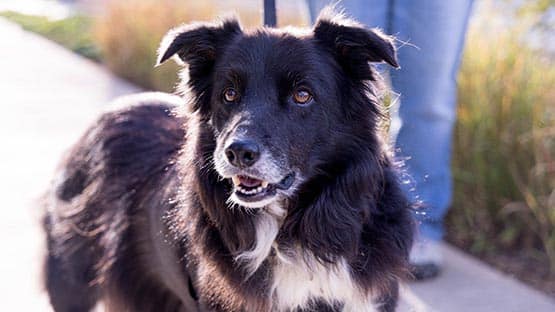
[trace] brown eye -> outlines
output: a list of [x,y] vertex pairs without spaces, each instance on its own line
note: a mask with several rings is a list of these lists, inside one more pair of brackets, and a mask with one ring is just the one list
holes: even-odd
[[293,96],[294,101],[298,104],[305,104],[309,103],[312,98],[312,96],[307,90],[303,89],[298,89],[294,91]]
[[224,90],[223,96],[225,101],[228,102],[233,102],[237,101],[238,97],[238,92],[234,89],[232,88],[228,88]]

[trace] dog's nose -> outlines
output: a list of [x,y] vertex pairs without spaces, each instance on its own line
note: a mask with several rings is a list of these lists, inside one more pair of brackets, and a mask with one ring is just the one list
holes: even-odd
[[260,153],[259,148],[257,144],[251,141],[235,141],[226,148],[225,153],[228,160],[233,166],[244,168],[252,166],[260,157]]

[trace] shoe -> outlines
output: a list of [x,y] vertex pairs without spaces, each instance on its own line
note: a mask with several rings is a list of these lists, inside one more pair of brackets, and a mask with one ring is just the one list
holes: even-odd
[[443,262],[443,257],[441,251],[440,243],[438,241],[419,239],[414,243],[409,256],[410,272],[414,280],[420,281],[430,279],[436,277],[440,274]]

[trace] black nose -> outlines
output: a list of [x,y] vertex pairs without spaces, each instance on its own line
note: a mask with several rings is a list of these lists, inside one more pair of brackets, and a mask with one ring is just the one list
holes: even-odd
[[260,157],[260,153],[259,148],[257,144],[251,141],[235,141],[226,148],[225,153],[228,160],[234,166],[243,168],[252,166]]

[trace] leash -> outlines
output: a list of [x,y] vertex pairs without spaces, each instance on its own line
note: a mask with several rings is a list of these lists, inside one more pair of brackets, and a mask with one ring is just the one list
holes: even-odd
[[270,27],[276,27],[277,22],[276,11],[275,0],[264,0],[263,10],[264,18],[264,25]]

